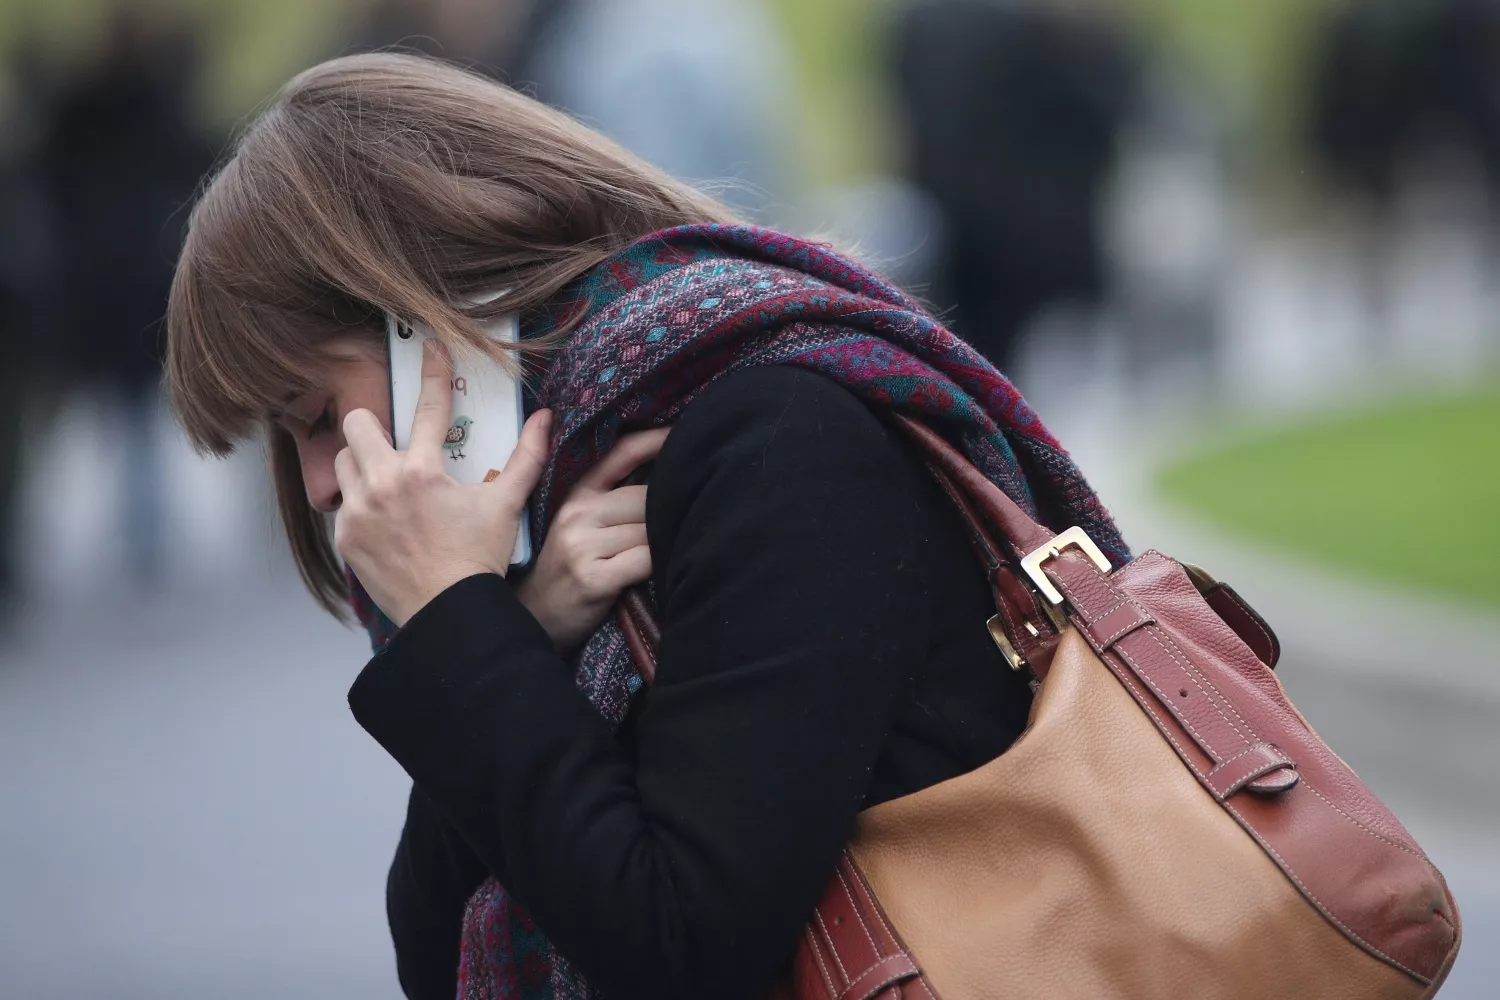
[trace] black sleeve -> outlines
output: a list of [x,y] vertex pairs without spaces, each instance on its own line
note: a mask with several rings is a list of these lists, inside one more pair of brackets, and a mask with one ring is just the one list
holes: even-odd
[[892,719],[927,646],[930,616],[920,558],[919,468],[867,409],[843,389],[811,373],[771,367],[727,377],[685,410],[657,462],[648,497],[648,526],[665,616],[658,677],[629,731],[618,738],[576,689],[545,634],[498,575],[461,580],[420,611],[362,673],[349,694],[355,716],[402,765],[561,950],[610,997],[752,998],[763,995],[793,945],[852,827]]
[[483,863],[419,789],[414,786],[409,799],[407,817],[387,879],[387,913],[395,950],[399,983],[410,1000],[453,1000],[463,914],[471,896],[488,875]]

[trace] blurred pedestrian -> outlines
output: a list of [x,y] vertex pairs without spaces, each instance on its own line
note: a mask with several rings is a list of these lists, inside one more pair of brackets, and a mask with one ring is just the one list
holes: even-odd
[[526,60],[537,33],[563,9],[572,6],[572,0],[371,0],[361,7],[348,35],[346,49],[356,52],[395,48],[449,60],[496,79],[509,79]]
[[107,411],[119,415],[115,426],[125,458],[121,506],[128,571],[140,583],[157,583],[162,567],[161,465],[157,426],[161,356],[160,327],[188,199],[214,153],[192,108],[196,68],[195,40],[184,24],[153,8],[121,0],[108,9],[101,41],[84,63],[64,80],[49,106],[36,158],[54,231],[58,267],[49,283],[55,301],[49,313],[66,383],[85,393],[101,397]]
[[708,186],[734,209],[754,215],[788,190],[784,169],[787,148],[784,110],[792,99],[782,86],[787,60],[765,0],[412,0],[374,0],[353,34],[354,51],[397,47],[455,61],[498,80],[518,86],[544,102],[567,111],[683,181]]
[[[412,56],[366,55],[332,61],[296,77],[245,136],[196,206],[173,286],[168,369],[175,407],[192,439],[215,453],[266,429],[284,524],[308,587],[331,612],[355,609],[380,650],[350,689],[353,714],[414,778],[406,823],[386,889],[401,984],[411,998],[577,997],[762,998],[783,971],[860,810],[966,773],[1004,752],[1025,728],[1031,689],[997,644],[996,599],[961,518],[912,445],[880,419],[894,406],[947,430],[994,485],[1058,529],[1077,524],[1121,560],[1124,543],[1080,474],[1008,381],[901,293],[828,247],[740,223],[732,211],[558,112],[491,81]],[[392,449],[385,333],[389,315],[424,324],[454,351],[495,351],[474,320],[503,308],[522,316],[522,354],[545,372],[517,451],[494,481],[466,487],[442,472],[451,393],[444,349],[430,350],[409,449]],[[659,657],[627,639],[612,608],[623,589],[651,582],[634,606],[659,608]],[[1060,635],[1030,598],[1016,648],[1040,651]],[[507,565],[526,505],[539,555],[527,573]],[[504,285],[504,299],[468,312],[453,301]]]
[[1038,0],[918,0],[904,9],[892,28],[893,75],[905,118],[908,168],[912,179],[939,205],[945,238],[929,299],[950,312],[952,328],[1007,373],[1014,366],[1018,336],[1041,307],[1065,299],[1096,301],[1106,285],[1098,202],[1115,161],[1117,133],[1132,104],[1133,72],[1130,52],[1111,19],[1092,6],[1054,4]]
[[680,180],[707,188],[736,211],[757,218],[787,194],[788,123],[796,97],[786,89],[790,61],[768,5],[762,0],[570,0],[557,4],[548,22],[540,25],[519,79],[536,85],[537,97],[574,115]]
[[1395,196],[1404,171],[1422,159],[1458,152],[1471,158],[1492,190],[1500,187],[1500,12],[1495,0],[1431,0],[1420,4],[1403,0],[1367,0],[1361,3],[1338,5],[1330,16],[1317,59],[1309,121],[1314,148],[1338,176],[1380,201]]
[[0,132],[8,139],[0,149],[0,251],[0,616],[18,589],[18,501],[29,428],[42,422],[38,412],[51,410],[45,399],[52,371],[52,346],[46,333],[55,298],[50,283],[55,263],[53,231],[38,158],[38,113],[42,95],[41,69],[32,52],[22,46],[9,55],[12,100],[0,109]]

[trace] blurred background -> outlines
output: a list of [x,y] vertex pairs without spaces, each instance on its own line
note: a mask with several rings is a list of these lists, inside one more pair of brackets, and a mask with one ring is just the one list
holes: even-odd
[[163,299],[192,190],[241,122],[292,73],[329,55],[399,43],[473,64],[572,112],[683,178],[708,186],[758,221],[839,239],[925,299],[1018,382],[1093,479],[1138,551],[1158,546],[1226,577],[1278,627],[1286,650],[1279,675],[1315,727],[1405,820],[1453,882],[1466,921],[1466,947],[1443,997],[1500,996],[1500,425],[1500,1],[1482,0],[7,0],[0,4],[0,997],[33,1000],[67,997],[398,997],[383,915],[383,879],[403,814],[405,777],[348,717],[343,694],[366,656],[363,637],[322,616],[300,589],[277,527],[257,447],[223,463],[195,459],[164,411],[158,385]]

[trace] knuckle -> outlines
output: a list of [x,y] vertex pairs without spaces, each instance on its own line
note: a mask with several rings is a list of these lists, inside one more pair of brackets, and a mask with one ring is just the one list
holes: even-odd
[[586,566],[587,560],[582,532],[574,531],[565,532],[559,537],[560,551],[564,563],[568,568],[570,573],[581,580],[582,573]]
[[596,600],[611,595],[614,589],[613,580],[607,568],[595,561],[580,567],[578,574],[579,588],[587,599]]
[[395,478],[396,482],[403,487],[408,488],[426,486],[431,480],[431,472],[426,463],[419,461],[408,461],[401,464]]
[[382,508],[390,503],[401,491],[398,483],[392,475],[385,469],[376,469],[367,474],[366,481],[365,495],[368,506],[375,509]]

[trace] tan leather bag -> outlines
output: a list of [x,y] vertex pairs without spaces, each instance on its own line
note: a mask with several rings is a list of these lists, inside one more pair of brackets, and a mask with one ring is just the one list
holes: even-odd
[[[1414,1000],[1434,996],[1457,956],[1461,935],[1459,912],[1444,880],[1401,824],[1322,741],[1290,703],[1272,671],[1280,650],[1270,629],[1229,587],[1153,551],[1113,570],[1080,528],[1055,535],[1034,522],[933,430],[897,416],[964,517],[996,597],[990,629],[1011,667],[1033,673],[1036,694],[1028,728],[1008,752],[970,773],[861,812],[852,838],[775,994],[784,1000],[1111,1000]],[[650,681],[659,634],[645,602],[631,594],[618,613],[638,664]]]

